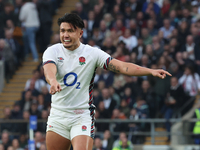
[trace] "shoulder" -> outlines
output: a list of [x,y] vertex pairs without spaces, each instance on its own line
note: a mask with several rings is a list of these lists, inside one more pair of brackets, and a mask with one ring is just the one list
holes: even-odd
[[87,44],[83,44],[83,48],[84,52],[87,52],[91,54],[95,54],[99,52],[99,51],[103,51],[99,48],[95,47],[93,47]]
[[45,52],[48,51],[48,52],[51,51],[49,52],[57,51],[61,49],[62,49],[62,44],[60,43],[56,44],[55,44],[48,47]]

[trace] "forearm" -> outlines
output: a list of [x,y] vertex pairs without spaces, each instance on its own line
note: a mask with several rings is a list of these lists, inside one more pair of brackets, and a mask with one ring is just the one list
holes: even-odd
[[144,76],[151,75],[151,69],[143,67],[140,66],[132,63],[125,63],[124,61],[123,65],[124,66],[120,69],[122,74],[133,76]]
[[132,76],[140,76],[151,75],[151,69],[143,67],[137,65],[132,63],[122,62],[119,61],[115,59],[114,59],[109,63],[108,68],[108,70],[118,73],[119,73]]
[[46,71],[45,74],[46,81],[51,85],[52,81],[56,80],[56,77],[54,73],[50,70],[51,71]]
[[55,65],[53,64],[47,64],[43,66],[44,68],[44,74],[47,82],[51,85],[52,82],[55,81],[56,81],[56,74],[57,70]]

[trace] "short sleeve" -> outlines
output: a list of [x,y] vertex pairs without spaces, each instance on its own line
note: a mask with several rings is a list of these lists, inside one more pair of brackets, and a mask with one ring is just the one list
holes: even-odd
[[47,64],[48,63],[52,63],[56,64],[57,63],[56,54],[55,50],[51,47],[49,47],[48,49],[47,47],[47,51],[46,49],[44,53],[43,54],[43,58],[42,56],[43,61],[43,65]]
[[94,49],[96,50],[95,54],[97,58],[97,67],[99,67],[107,70],[108,65],[109,63],[112,59],[112,57],[110,55],[103,51],[97,48]]

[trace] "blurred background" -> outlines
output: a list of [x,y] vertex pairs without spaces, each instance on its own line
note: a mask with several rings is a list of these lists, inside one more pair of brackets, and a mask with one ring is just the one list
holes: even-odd
[[[59,27],[57,23],[58,18],[62,16],[66,13],[77,13],[84,20],[85,26],[83,36],[80,42],[99,48],[108,53],[114,58],[127,62],[131,62],[146,67],[154,69],[163,69],[169,71],[172,75],[172,77],[167,76],[164,80],[151,76],[133,77],[114,73],[101,69],[97,69],[94,83],[93,102],[96,106],[96,112],[95,116],[96,120],[95,129],[96,133],[93,150],[195,150],[200,150],[200,94],[199,96],[200,87],[200,0],[80,0],[0,0],[0,150],[28,150],[28,140],[34,140],[35,150],[46,150],[45,139],[46,123],[50,110],[51,96],[48,92],[50,87],[45,80],[42,64],[42,55],[48,46],[60,42],[59,35]],[[37,116],[36,124],[31,125],[30,116]]]

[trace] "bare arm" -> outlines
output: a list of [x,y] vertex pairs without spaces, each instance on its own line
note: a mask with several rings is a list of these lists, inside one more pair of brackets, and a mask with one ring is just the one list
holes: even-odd
[[57,81],[56,78],[57,69],[55,64],[51,63],[47,64],[46,64],[43,66],[44,70],[44,74],[47,82],[51,85],[50,92],[51,94],[55,94],[57,92],[61,91],[61,87]]
[[132,76],[142,76],[151,75],[156,76],[163,79],[164,78],[166,77],[166,74],[170,76],[172,75],[166,71],[165,71],[161,69],[156,70],[143,67],[137,65],[132,63],[123,62],[115,59],[114,59],[112,60],[111,60],[108,66],[108,70],[118,73],[119,73]]

